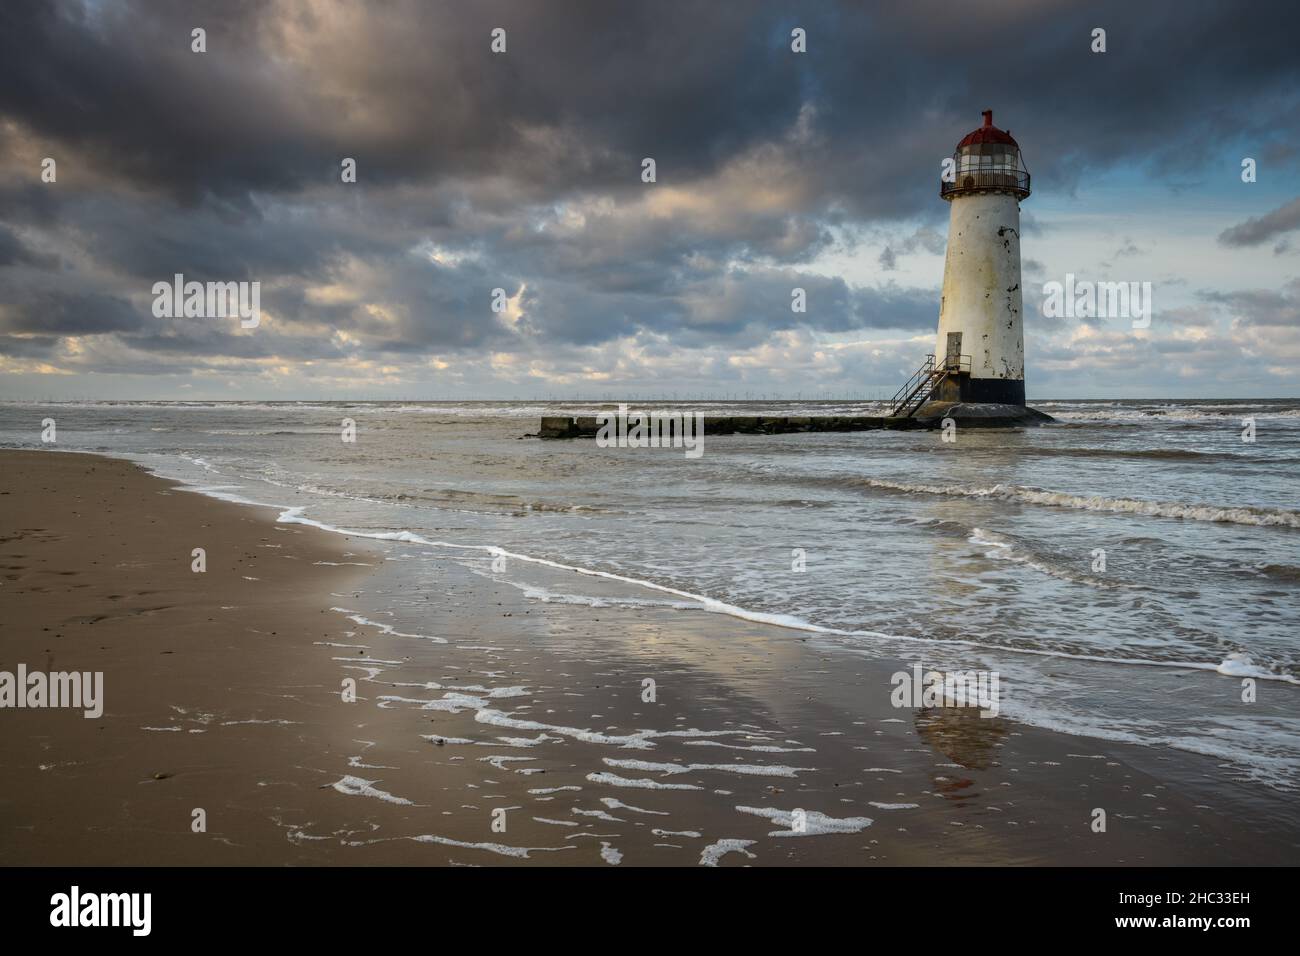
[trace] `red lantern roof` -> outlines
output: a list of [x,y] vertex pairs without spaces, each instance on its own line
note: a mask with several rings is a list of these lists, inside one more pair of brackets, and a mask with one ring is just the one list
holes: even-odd
[[965,136],[957,145],[957,149],[974,144],[1007,144],[1018,148],[1018,144],[1009,132],[994,127],[992,123],[992,110],[983,111],[984,122],[982,127],[976,129]]

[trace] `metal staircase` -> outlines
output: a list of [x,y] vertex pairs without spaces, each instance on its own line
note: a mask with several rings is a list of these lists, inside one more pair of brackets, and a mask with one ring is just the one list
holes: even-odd
[[949,376],[970,369],[970,355],[951,355],[946,357],[944,364],[936,365],[935,355],[929,354],[922,365],[895,395],[891,401],[890,417],[911,417],[934,393]]
[[890,417],[909,417],[915,413],[947,376],[948,370],[942,366],[936,366],[934,354],[929,354],[922,365],[895,395],[891,401]]

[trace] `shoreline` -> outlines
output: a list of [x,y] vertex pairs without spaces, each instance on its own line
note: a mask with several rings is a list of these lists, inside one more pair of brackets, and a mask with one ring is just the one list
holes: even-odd
[[[889,675],[912,664],[817,649],[808,633],[716,614],[536,602],[447,558],[436,559],[436,585],[386,600],[421,601],[421,634],[388,625],[357,609],[383,593],[382,546],[193,492],[123,460],[79,453],[5,450],[0,500],[6,617],[0,625],[0,666],[104,671],[106,710],[98,721],[61,711],[1,711],[0,760],[7,781],[0,798],[0,864],[448,864],[636,865],[913,864],[1284,864],[1294,858],[1297,818],[1285,799],[1226,778],[1210,758],[1058,733],[954,709],[894,710],[888,705]],[[207,548],[208,571],[191,572],[191,549]],[[1107,810],[1107,833],[1092,833],[1093,809]],[[344,704],[340,687],[351,676],[358,701]],[[191,830],[196,808],[206,815],[206,833]],[[811,833],[789,832],[800,809]],[[655,680],[656,700],[643,699],[646,679]]]

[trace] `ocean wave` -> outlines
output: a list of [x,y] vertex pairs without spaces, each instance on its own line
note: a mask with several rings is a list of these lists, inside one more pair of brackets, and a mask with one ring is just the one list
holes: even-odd
[[[958,639],[823,626],[793,615],[753,610],[670,585],[521,553],[491,545],[472,545],[426,537],[411,531],[380,531],[342,527],[305,516],[303,506],[288,506],[275,502],[257,501],[229,490],[235,485],[200,485],[173,475],[187,490],[224,501],[278,510],[277,522],[304,525],[346,537],[359,537],[377,541],[390,541],[495,557],[500,557],[625,584],[681,598],[704,611],[751,622],[832,637],[957,646],[1025,656],[1056,658],[1139,667],[1162,667],[1221,672],[1222,662],[1168,661],[1074,653]],[[1007,493],[999,484],[990,489],[961,489],[883,482],[872,479],[849,479],[857,483],[908,493],[961,494],[984,497]],[[1256,678],[1300,685],[1300,677],[1260,667]],[[1093,499],[1015,488],[1023,493],[1089,502]],[[1157,506],[1159,502],[1128,502],[1124,499],[1100,499],[1126,505]],[[1270,515],[1252,514],[1251,524],[1278,524],[1265,519]],[[1300,527],[1300,513],[1280,512],[1290,518],[1290,527]],[[1206,518],[1202,520],[1233,520],[1229,518]]]
[[993,549],[985,552],[986,556],[998,560],[1005,560],[1030,567],[1041,572],[1065,581],[1106,589],[1141,588],[1141,585],[1108,580],[1075,571],[1029,548],[1021,542],[1008,536],[974,527],[967,540],[974,545]]
[[1247,653],[1237,652],[1228,655],[1216,668],[1216,672],[1225,676],[1241,678],[1248,677],[1259,679],[1268,679],[1271,672],[1264,668],[1259,667]]
[[[707,596],[640,578],[561,562],[508,550],[494,545],[474,545],[430,539],[410,531],[365,531],[341,528],[303,516],[301,508],[287,508],[281,514],[278,520],[288,523],[300,523],[347,536],[417,544],[463,552],[477,552],[626,584],[676,596],[696,603],[701,610],[733,617],[743,620],[832,637],[862,638],[907,643],[919,643],[966,647],[1012,654],[1136,666],[1175,668],[1219,672],[1223,662],[1170,661],[1070,653],[1062,651],[1017,647],[959,638],[938,638],[915,635],[902,635],[864,629],[848,629],[820,625],[791,614],[759,611],[738,606]],[[1300,686],[1300,679],[1288,673],[1279,673],[1261,667],[1256,677]]]
[[1029,447],[1017,449],[1018,455],[1053,458],[1068,457],[1170,461],[1232,462],[1272,465],[1284,462],[1296,462],[1300,459],[1262,458],[1258,455],[1223,452],[1205,452],[1188,449],[1164,448],[1133,448],[1055,447]]
[[268,437],[291,436],[321,436],[338,437],[339,429],[335,427],[326,428],[280,429],[246,429],[228,428],[203,430],[201,434],[223,437]]
[[[1281,508],[1148,500],[1082,495],[1024,486],[996,484],[990,486],[942,485],[899,481],[855,475],[836,474],[804,475],[790,474],[786,470],[760,466],[750,468],[750,479],[776,484],[812,486],[831,490],[870,489],[907,494],[920,494],[993,500],[1082,510],[1266,527],[1286,527],[1300,529],[1300,512]],[[926,519],[905,519],[899,520],[924,523]]]
[[954,485],[930,485],[854,477],[838,479],[841,483],[911,494],[925,494],[990,499],[1091,511],[1270,527],[1286,527],[1300,529],[1300,512],[1281,509],[1224,505],[1214,505],[1077,495],[1027,487],[998,484],[985,488]]
[[422,502],[450,510],[457,510],[469,513],[525,515],[529,513],[597,513],[606,510],[594,506],[578,504],[559,504],[537,500],[528,500],[515,495],[487,493],[448,488],[418,490],[379,494],[378,498],[398,503]]
[[[1251,731],[1264,736],[1247,747],[1240,735],[1241,727],[1222,720],[1210,720],[1208,729],[1180,731],[1148,721],[1133,722],[1108,719],[1103,715],[1074,709],[1066,710],[1043,706],[1043,702],[1008,696],[1002,703],[1002,714],[1012,720],[1077,737],[1102,739],[1146,747],[1163,746],[1212,758],[1233,777],[1258,783],[1283,792],[1296,792],[1300,763],[1295,757],[1300,728],[1293,719],[1268,721],[1264,726],[1249,717]],[[1092,756],[1071,753],[1071,757]]]
[[[366,530],[345,528],[305,516],[303,507],[254,500],[227,490],[231,486],[202,486],[186,485],[189,490],[225,501],[278,509],[278,522],[304,525],[344,536],[446,549],[454,552],[508,558],[531,564],[621,583],[674,596],[692,602],[702,610],[752,622],[831,637],[878,640],[908,644],[914,643],[966,647],[1009,654],[1121,665],[1186,669],[1223,673],[1224,661],[1168,661],[1073,653],[1064,651],[1010,646],[966,639],[893,634],[866,629],[848,629],[819,625],[792,614],[759,611],[738,606],[705,595],[631,576],[562,562],[509,550],[495,545],[452,542],[432,538],[407,530]],[[1300,686],[1300,678],[1253,664],[1253,677]]]
[[606,509],[584,504],[559,504],[538,500],[527,500],[518,496],[469,491],[457,489],[426,489],[403,491],[373,491],[366,495],[322,486],[300,476],[282,475],[274,477],[264,474],[239,475],[246,480],[262,482],[278,487],[306,494],[356,501],[371,504],[428,504],[448,512],[479,515],[510,515],[516,517],[545,513],[586,514],[607,513]]
[[1265,420],[1291,420],[1300,419],[1300,409],[1292,408],[1273,410],[1261,410],[1259,406],[1241,408],[1225,407],[1221,409],[1194,407],[1139,409],[1118,408],[1082,411],[1054,410],[1048,412],[1059,420],[1067,422],[1080,421],[1168,422],[1233,422],[1246,417]]
[[506,580],[506,582],[520,590],[526,598],[544,603],[573,605],[590,607],[599,609],[613,607],[652,608],[667,608],[679,610],[696,610],[700,607],[696,601],[675,601],[655,599],[642,599],[605,596],[605,597],[558,592],[543,587]]

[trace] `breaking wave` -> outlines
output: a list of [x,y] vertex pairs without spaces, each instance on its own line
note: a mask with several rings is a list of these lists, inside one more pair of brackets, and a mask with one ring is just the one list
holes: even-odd
[[1154,501],[1100,496],[1085,496],[1019,486],[998,484],[987,487],[968,487],[956,485],[927,485],[866,478],[847,478],[843,482],[864,487],[910,494],[925,494],[997,500],[1091,511],[1164,517],[1211,522],[1221,522],[1245,525],[1286,527],[1300,529],[1300,512],[1283,509]]

